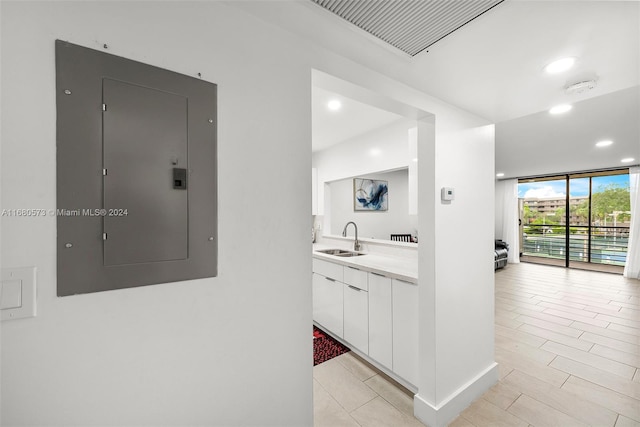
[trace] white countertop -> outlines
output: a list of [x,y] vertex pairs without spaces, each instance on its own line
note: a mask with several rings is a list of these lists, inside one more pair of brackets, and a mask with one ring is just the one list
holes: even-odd
[[365,255],[350,257],[341,257],[317,252],[318,250],[327,249],[334,249],[338,246],[331,246],[324,244],[313,244],[313,257],[343,265],[355,267],[359,269],[384,275],[384,276],[417,284],[418,272],[417,260],[412,258],[406,258],[383,254],[377,254],[373,252],[365,252]]

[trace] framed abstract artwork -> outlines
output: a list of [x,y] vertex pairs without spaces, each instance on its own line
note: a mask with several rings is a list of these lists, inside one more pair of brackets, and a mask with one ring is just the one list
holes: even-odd
[[358,178],[354,178],[354,211],[388,211],[388,182],[386,181]]

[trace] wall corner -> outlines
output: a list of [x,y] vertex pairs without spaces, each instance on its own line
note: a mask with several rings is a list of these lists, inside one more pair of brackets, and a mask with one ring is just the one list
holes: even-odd
[[435,405],[421,396],[420,392],[414,396],[414,416],[430,427],[445,427],[458,416],[470,405],[481,396],[498,381],[498,364],[494,362],[477,376],[444,400],[439,404]]

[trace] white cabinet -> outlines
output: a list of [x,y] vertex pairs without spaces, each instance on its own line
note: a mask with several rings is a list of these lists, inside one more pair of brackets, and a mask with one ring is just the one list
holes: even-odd
[[348,345],[411,384],[417,384],[418,376],[418,298],[417,285],[370,272],[320,259],[313,258],[313,320],[324,329],[343,340]]
[[368,354],[368,291],[368,273],[353,267],[345,266],[343,271],[344,283],[344,338],[350,345],[364,354]]
[[314,273],[312,281],[313,319],[319,324],[330,332],[341,338],[343,337],[343,283],[329,277]]
[[330,262],[313,258],[313,283],[312,287],[313,297],[313,319],[324,328],[338,337],[343,338],[343,277],[343,266]]
[[393,331],[392,326],[392,279],[375,273],[369,273],[368,287],[369,309],[369,356],[389,369],[393,369],[392,348],[393,343],[392,336]]
[[344,283],[344,339],[353,347],[368,355],[368,292],[357,287]]
[[313,272],[336,280],[343,283],[343,266],[335,263],[313,258]]
[[353,267],[346,266],[344,269],[344,283],[366,291],[368,288],[368,273]]
[[393,350],[393,366],[392,370],[400,376],[413,384],[417,384],[418,376],[418,298],[417,285],[399,280],[393,279],[392,284]]

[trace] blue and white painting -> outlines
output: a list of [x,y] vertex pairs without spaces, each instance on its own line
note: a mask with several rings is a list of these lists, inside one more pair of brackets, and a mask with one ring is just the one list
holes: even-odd
[[388,181],[354,178],[354,211],[386,211],[388,208]]

